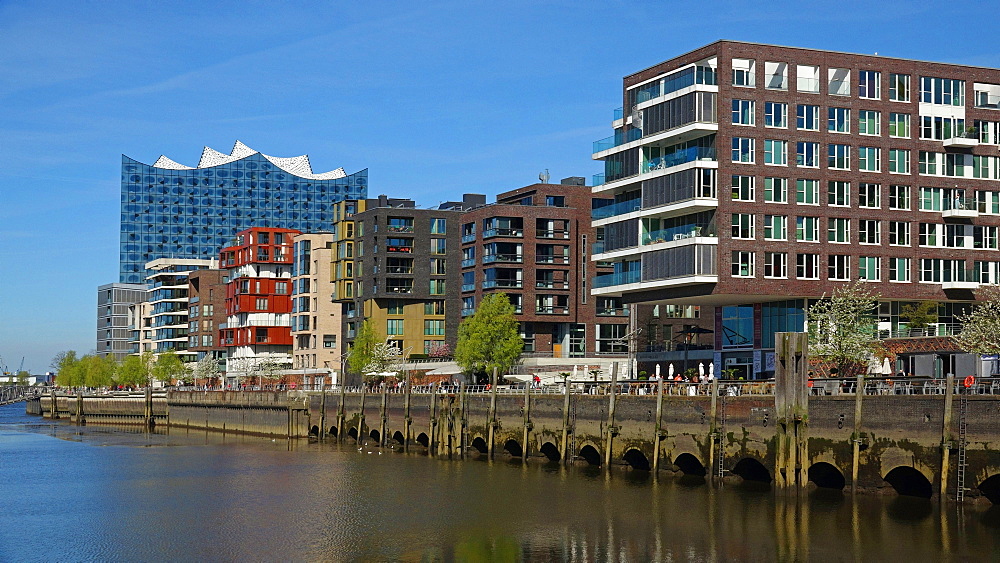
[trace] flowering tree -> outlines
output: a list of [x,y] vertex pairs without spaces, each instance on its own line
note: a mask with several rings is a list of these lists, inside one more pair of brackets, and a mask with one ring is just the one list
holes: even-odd
[[[978,302],[970,312],[958,316],[957,320],[962,324],[962,331],[953,338],[959,347],[966,352],[982,355],[995,355],[1000,354],[1000,286],[993,285],[984,287],[978,291],[976,295]],[[998,371],[995,361],[993,372]]]
[[808,308],[807,312],[810,355],[836,364],[840,375],[849,375],[865,368],[881,349],[881,342],[878,337],[876,317],[879,296],[864,281],[856,281],[836,289],[829,298],[825,297]]

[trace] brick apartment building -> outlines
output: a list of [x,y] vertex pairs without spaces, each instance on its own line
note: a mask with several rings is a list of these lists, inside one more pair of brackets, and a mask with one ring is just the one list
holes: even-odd
[[[882,297],[877,321],[884,336],[895,337],[909,330],[901,307],[913,301],[937,301],[938,321],[929,328],[935,336],[953,332],[956,317],[973,299],[974,288],[1000,280],[1000,251],[997,243],[1000,220],[1000,70],[957,65],[720,40],[624,78],[623,105],[614,115],[614,136],[594,143],[594,159],[604,161],[606,171],[594,179],[593,195],[615,200],[593,223],[605,229],[604,251],[594,259],[614,262],[614,273],[596,278],[594,296],[621,296],[626,303],[656,301],[714,307],[714,361],[718,367],[733,367],[750,378],[771,372],[774,332],[803,329],[805,304],[850,280],[866,279]],[[898,368],[921,374],[977,370],[975,357],[917,348],[910,357],[900,353]]]

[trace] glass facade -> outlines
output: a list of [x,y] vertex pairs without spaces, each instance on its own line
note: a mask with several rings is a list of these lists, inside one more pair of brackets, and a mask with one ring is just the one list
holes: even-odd
[[120,281],[124,283],[144,283],[147,275],[144,264],[158,258],[215,258],[237,232],[252,227],[285,228],[308,232],[331,230],[334,220],[334,204],[343,200],[363,199],[367,197],[367,169],[338,178],[318,179],[303,177],[280,168],[258,152],[225,164],[191,169],[161,168],[141,163],[123,155],[122,164],[120,256]]

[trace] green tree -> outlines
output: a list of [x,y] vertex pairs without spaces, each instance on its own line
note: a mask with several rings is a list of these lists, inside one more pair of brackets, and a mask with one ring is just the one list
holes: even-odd
[[876,316],[879,296],[864,281],[856,281],[836,289],[829,298],[825,298],[810,306],[807,311],[810,355],[836,364],[840,376],[847,376],[865,369],[881,348],[881,342],[878,338]]
[[28,379],[30,376],[29,372],[25,370],[22,370],[17,373],[17,384],[21,386],[26,386],[28,383]]
[[56,383],[63,387],[74,387],[83,385],[82,371],[80,368],[80,362],[75,351],[71,350],[58,353],[53,359],[51,366],[56,373]]
[[906,322],[909,329],[913,329],[918,330],[927,328],[932,323],[937,322],[938,318],[938,302],[934,301],[923,301],[916,303],[910,303],[902,306],[900,310],[900,320]]
[[131,386],[144,386],[149,384],[151,378],[153,361],[153,353],[148,351],[143,353],[139,356],[131,355],[125,358],[119,367],[116,380],[119,384]]
[[94,354],[89,354],[80,359],[80,367],[82,375],[83,385],[90,387],[107,387],[112,385],[118,365],[114,357],[109,355],[104,357]]
[[522,353],[524,344],[519,332],[519,326],[514,313],[514,308],[505,293],[494,293],[485,296],[474,314],[463,321],[458,328],[458,340],[455,352],[455,362],[467,373],[481,376],[491,373],[495,367],[500,374],[506,374],[519,360]]
[[378,345],[384,342],[384,338],[379,334],[370,320],[365,320],[358,330],[347,356],[347,362],[348,366],[352,372],[363,375],[372,362]]
[[161,382],[169,384],[183,376],[187,369],[175,351],[171,350],[158,356],[152,367],[152,374],[155,379]]
[[[977,303],[969,312],[957,316],[957,320],[961,323],[962,329],[954,338],[959,347],[966,352],[982,355],[995,355],[1000,354],[1000,286],[990,285],[982,288],[976,292]],[[994,362],[993,372],[997,372],[997,362]]]

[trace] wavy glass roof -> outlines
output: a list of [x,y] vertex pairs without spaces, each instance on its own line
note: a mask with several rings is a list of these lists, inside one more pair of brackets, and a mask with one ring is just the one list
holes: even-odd
[[327,172],[318,174],[313,172],[308,155],[303,155],[296,157],[274,157],[260,153],[241,142],[237,140],[229,155],[224,154],[209,147],[204,147],[199,163],[197,167],[189,167],[162,155],[152,164],[153,167],[174,170],[192,170],[208,168],[228,164],[255,154],[259,154],[265,159],[284,171],[306,179],[324,180],[342,178],[347,177],[344,169],[340,168]]

